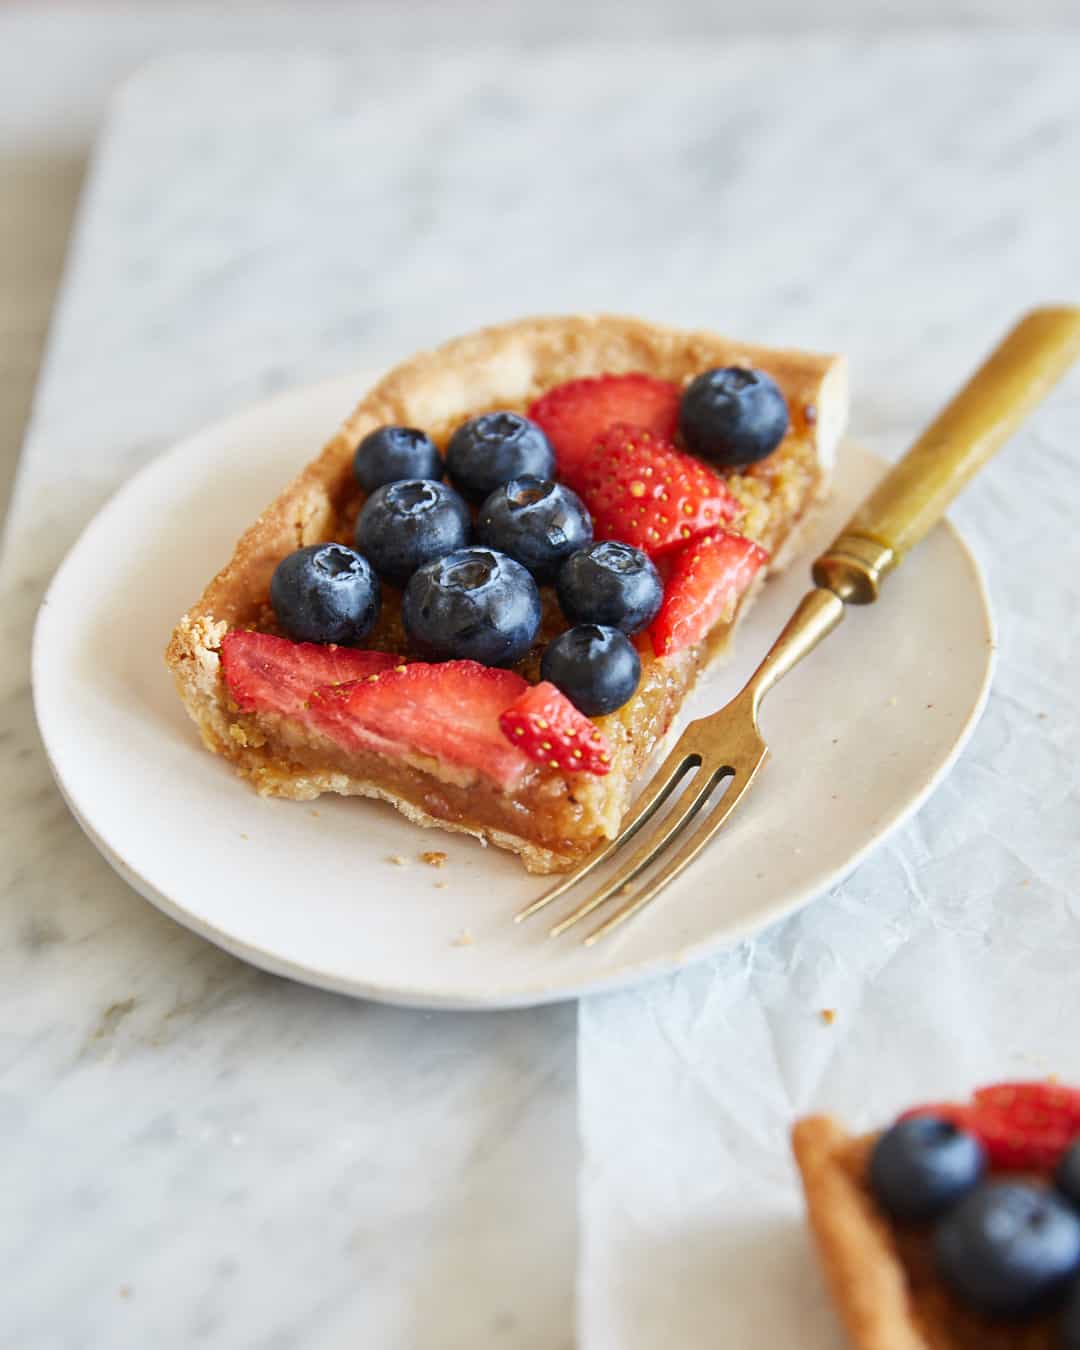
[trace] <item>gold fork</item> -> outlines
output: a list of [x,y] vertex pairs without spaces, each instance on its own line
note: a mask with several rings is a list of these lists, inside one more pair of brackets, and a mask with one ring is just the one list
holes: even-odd
[[[840,623],[848,605],[875,602],[882,581],[941,519],[948,505],[1080,355],[1080,307],[1038,308],[1022,318],[857,511],[831,547],[812,566],[814,584],[744,688],[722,710],[690,724],[636,802],[619,833],[515,917],[521,922],[569,891],[642,831],[688,777],[691,781],[657,830],[594,892],[549,931],[554,938],[619,894],[625,901],[583,940],[590,946],[648,905],[696,859],[745,796],[769,753],[758,727],[758,712],[764,695]],[[716,787],[730,779],[720,801],[691,829]],[[632,883],[664,857],[664,865],[635,892]]]

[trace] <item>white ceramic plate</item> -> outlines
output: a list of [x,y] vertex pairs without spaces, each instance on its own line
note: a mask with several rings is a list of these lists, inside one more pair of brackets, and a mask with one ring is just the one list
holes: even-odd
[[[99,512],[61,565],[43,604],[35,634],[34,687],[38,721],[58,785],[89,838],[127,881],[166,913],[226,949],[269,970],[349,994],[424,1007],[489,1008],[536,1004],[612,988],[683,966],[790,913],[839,879],[916,809],[953,762],[983,707],[995,658],[992,622],[979,569],[954,530],[938,529],[889,582],[880,604],[850,613],[841,628],[767,699],[762,725],[773,756],[757,785],[704,858],[652,908],[593,950],[569,936],[548,942],[542,918],[515,927],[510,916],[550,882],[525,873],[513,856],[461,837],[415,828],[385,804],[327,797],[313,804],[260,799],[219,759],[206,753],[175,694],[161,655],[173,624],[231,552],[234,539],[316,449],[368,381],[346,377],[277,398],[198,434],[148,465]],[[695,716],[719,706],[737,689],[808,585],[803,564],[768,586],[739,634],[737,655],[704,679],[687,711]],[[883,469],[875,457],[850,445],[842,452],[835,498],[808,544],[822,547]],[[450,855],[441,871],[418,860],[432,847]]]

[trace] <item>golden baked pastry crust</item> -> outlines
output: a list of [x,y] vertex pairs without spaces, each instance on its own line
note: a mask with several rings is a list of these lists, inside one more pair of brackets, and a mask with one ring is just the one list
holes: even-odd
[[1057,1343],[1052,1316],[1022,1324],[993,1322],[962,1305],[934,1274],[926,1231],[918,1228],[905,1230],[893,1226],[875,1204],[867,1183],[868,1158],[877,1135],[852,1136],[830,1117],[816,1116],[797,1121],[792,1134],[793,1149],[802,1177],[808,1216],[832,1298],[856,1350],[1053,1350]]
[[[617,774],[574,786],[596,828],[579,845],[552,847],[541,839],[491,823],[452,821],[423,808],[423,791],[408,795],[389,789],[377,777],[299,766],[268,749],[230,706],[220,673],[218,651],[222,637],[232,627],[258,627],[265,621],[270,578],[280,558],[302,546],[348,536],[362,496],[352,476],[352,460],[358,440],[378,426],[390,423],[422,426],[439,437],[462,419],[494,406],[523,408],[552,386],[581,376],[638,371],[683,383],[710,365],[751,364],[772,374],[788,398],[799,443],[808,446],[814,497],[824,490],[847,411],[846,365],[842,358],[759,347],[700,332],[685,332],[629,318],[600,316],[530,318],[472,333],[405,360],[375,385],[321,452],[242,535],[231,558],[175,628],[165,655],[180,694],[208,748],[227,757],[263,793],[306,799],[325,791],[379,797],[393,803],[417,824],[459,830],[520,853],[529,871],[549,871],[567,867],[603,837],[613,834],[628,803],[631,783],[685,698],[704,655],[668,683],[668,694],[654,697],[648,736],[623,735],[624,753]],[[748,477],[732,483],[749,516],[772,486]],[[800,519],[793,515],[771,546],[774,572],[791,552]],[[622,710],[600,724],[617,735],[634,729]]]

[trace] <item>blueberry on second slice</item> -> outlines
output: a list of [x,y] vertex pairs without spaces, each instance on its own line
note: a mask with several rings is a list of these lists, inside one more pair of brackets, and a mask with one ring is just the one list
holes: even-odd
[[592,520],[581,499],[563,484],[530,476],[516,477],[494,490],[483,503],[477,522],[477,535],[480,542],[509,555],[528,569],[540,583],[552,581],[564,559],[592,540]]
[[655,618],[663,599],[663,584],[655,566],[645,553],[627,544],[609,540],[593,543],[575,552],[560,569],[556,584],[558,599],[563,612],[572,623],[591,623],[617,628],[628,634],[640,631]]
[[509,557],[488,548],[472,547],[454,551],[417,570],[406,587],[402,602],[402,620],[408,637],[420,654],[432,660],[471,659],[491,666],[508,665],[522,658],[533,645],[542,615],[538,586],[525,568]]
[[974,1187],[984,1174],[987,1164],[985,1152],[978,1140],[949,1121],[932,1115],[919,1115],[900,1121],[884,1132],[877,1141],[870,1156],[869,1177],[872,1190],[879,1204],[892,1218],[904,1221],[923,1220],[936,1217]]
[[470,419],[456,429],[447,446],[446,467],[453,484],[469,502],[481,503],[500,485],[526,475],[545,480],[554,478],[556,465],[554,453],[546,435],[537,424],[518,414],[506,411],[495,411]]
[[557,686],[581,712],[590,717],[600,716],[615,711],[632,697],[639,683],[641,667],[638,652],[626,636],[616,629],[587,623],[571,628],[554,639],[545,649],[541,663],[541,678]]
[[1054,1192],[1027,1183],[1000,1181],[979,1185],[938,1222],[933,1239],[934,1258],[939,1274],[966,1304],[990,1317],[1024,1319],[1051,1307],[1080,1267],[1080,1217]]
[[367,557],[382,578],[402,587],[417,568],[468,543],[471,524],[468,508],[455,491],[440,482],[411,479],[388,484],[374,491],[362,508],[355,527],[356,549]]
[[367,560],[351,549],[335,542],[302,548],[287,556],[278,564],[271,578],[270,598],[280,627],[289,638],[298,642],[356,644],[366,637],[377,619],[380,606],[380,587],[378,578]]
[[377,428],[362,439],[355,453],[353,465],[355,479],[368,494],[387,483],[409,479],[441,479],[443,470],[442,459],[434,442],[421,430],[409,427],[388,425]]

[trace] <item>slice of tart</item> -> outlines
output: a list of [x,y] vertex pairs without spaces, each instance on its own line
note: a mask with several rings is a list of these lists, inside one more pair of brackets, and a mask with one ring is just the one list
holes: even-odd
[[803,1181],[809,1219],[832,1296],[855,1350],[1080,1350],[1080,1092],[1051,1082],[1003,1083],[979,1090],[969,1103],[941,1103],[909,1111],[882,1133],[854,1137],[829,1117],[815,1116],[797,1122],[792,1145]]
[[846,368],[842,358],[766,348],[624,318],[575,316],[524,320],[464,336],[399,364],[368,393],[331,441],[239,539],[233,556],[175,628],[166,655],[179,692],[208,749],[224,756],[260,793],[306,800],[325,792],[381,798],[420,825],[461,831],[518,853],[531,872],[567,869],[617,831],[638,773],[667,732],[705,662],[722,648],[762,580],[790,559],[807,516],[825,493],[847,412]]

